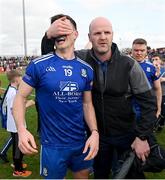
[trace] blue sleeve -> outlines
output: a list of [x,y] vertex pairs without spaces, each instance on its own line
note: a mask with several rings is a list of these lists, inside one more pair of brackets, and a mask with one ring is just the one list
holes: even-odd
[[93,70],[92,69],[88,69],[87,75],[87,79],[86,84],[85,91],[91,91],[92,90],[93,78]]
[[34,88],[37,86],[38,80],[38,75],[36,67],[36,66],[31,60],[31,63],[27,66],[25,74],[23,77],[23,81],[26,82],[26,83]]
[[161,75],[161,74],[158,76],[154,75],[156,74],[156,69],[157,68],[153,67],[153,81],[155,81],[159,79]]

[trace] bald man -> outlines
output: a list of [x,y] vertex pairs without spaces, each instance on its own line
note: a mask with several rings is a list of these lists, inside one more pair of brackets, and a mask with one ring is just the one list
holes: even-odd
[[[145,161],[149,154],[150,150],[148,139],[152,133],[153,124],[156,118],[155,113],[155,103],[151,95],[151,88],[148,84],[145,74],[136,61],[125,55],[121,54],[116,44],[112,42],[113,40],[113,32],[112,23],[107,19],[103,17],[97,17],[90,23],[89,30],[89,40],[92,45],[92,49],[75,51],[76,56],[77,56],[91,65],[94,70],[94,79],[92,92],[93,100],[100,136],[100,143],[98,155],[96,157],[94,163],[94,177],[101,179],[108,179],[110,174],[111,168],[114,176],[118,168],[117,164],[118,160],[125,151],[132,148],[140,160]],[[71,28],[67,23],[65,18],[61,18],[53,23],[48,30],[42,40],[42,53],[54,52],[53,38],[55,37],[72,33]],[[141,120],[137,125],[136,123],[132,107],[132,95],[136,98],[143,110]],[[143,172],[137,172],[133,171],[128,173],[128,178],[144,178]]]

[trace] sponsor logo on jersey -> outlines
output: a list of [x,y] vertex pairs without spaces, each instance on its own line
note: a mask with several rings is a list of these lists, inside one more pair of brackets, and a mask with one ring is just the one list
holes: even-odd
[[60,91],[54,91],[53,95],[57,101],[58,100],[61,103],[77,103],[77,102],[80,98],[81,96],[82,98],[82,92],[77,91],[79,90],[78,84],[77,82],[67,81],[61,81],[60,84]]
[[82,92],[71,92],[57,91],[59,92],[55,92],[54,91],[53,96],[62,96],[60,97],[69,96],[81,96],[82,94]]
[[68,66],[64,65],[63,64],[62,68],[67,69],[73,69],[73,67],[69,65]]
[[68,91],[66,92],[71,91],[78,91],[79,90],[78,85],[78,83],[77,82],[65,81],[67,82],[62,81],[61,83],[60,81],[60,91]]

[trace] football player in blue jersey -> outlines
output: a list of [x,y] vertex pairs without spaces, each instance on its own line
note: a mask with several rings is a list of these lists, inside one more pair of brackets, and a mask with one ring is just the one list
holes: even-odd
[[[15,99],[13,109],[19,137],[19,149],[25,154],[30,154],[37,153],[38,151],[33,135],[28,131],[26,129],[24,125],[25,117],[25,100],[35,87],[40,119],[41,152],[41,162],[40,174],[47,179],[63,179],[66,175],[68,167],[73,173],[74,178],[87,178],[92,167],[93,159],[97,154],[99,142],[99,136],[97,128],[95,113],[92,102],[91,92],[93,77],[93,70],[90,65],[75,56],[74,51],[74,45],[78,35],[75,21],[70,16],[66,16],[65,22],[71,25],[71,30],[70,34],[56,37],[54,41],[56,49],[54,54],[49,54],[36,59],[32,60],[27,69],[19,88],[18,93]],[[87,138],[86,127],[86,123],[91,131],[91,135]],[[53,20],[63,17],[65,15],[56,15]]]
[[[161,111],[162,93],[160,80],[160,76],[157,76],[157,71],[154,65],[148,61],[147,60],[147,42],[146,40],[141,38],[138,38],[134,40],[132,44],[132,56],[140,65],[145,73],[150,84],[152,88],[154,93],[156,96],[157,106],[157,110],[156,115],[158,118],[161,112]],[[140,118],[141,110],[140,110],[138,105],[135,105],[135,108],[137,113],[138,119]]]

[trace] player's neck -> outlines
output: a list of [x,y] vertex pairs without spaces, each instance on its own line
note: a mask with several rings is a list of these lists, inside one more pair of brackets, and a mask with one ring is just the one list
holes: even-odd
[[55,53],[60,57],[63,59],[70,60],[75,58],[74,51],[73,49],[68,49],[60,50],[56,49]]
[[17,89],[18,88],[18,84],[16,83],[10,83],[10,87],[11,86]]

